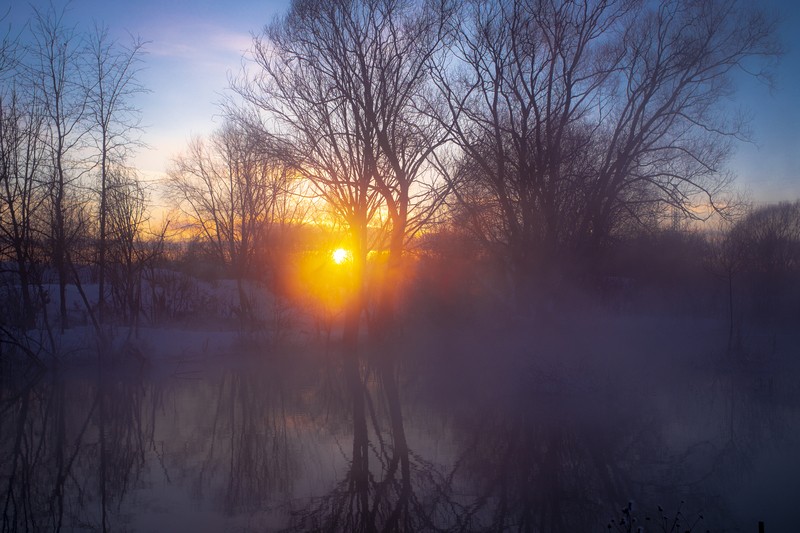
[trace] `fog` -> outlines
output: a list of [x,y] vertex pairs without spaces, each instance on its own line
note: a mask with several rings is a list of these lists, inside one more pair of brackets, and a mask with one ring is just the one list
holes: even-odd
[[[584,531],[627,530],[625,508],[632,502],[631,515],[649,531],[684,531],[754,531],[763,520],[771,531],[790,531],[796,519],[792,498],[798,493],[798,439],[797,332],[749,328],[741,357],[728,352],[725,321],[584,311],[570,316],[555,313],[544,319],[474,315],[469,322],[439,326],[409,322],[387,349],[364,340],[357,360],[328,343],[264,351],[248,347],[167,356],[141,364],[131,356],[107,368],[87,362],[59,372],[4,372],[2,389],[3,525],[8,530],[64,530],[327,531]],[[382,368],[389,353],[399,364],[392,372]]]
[[150,41],[77,15],[58,2],[27,8],[27,23],[0,33],[0,499],[2,531],[437,531],[614,532],[787,531],[797,527],[800,341],[800,201],[754,205],[736,184],[730,156],[749,131],[743,113],[734,113],[735,88],[743,76],[772,81],[781,51],[778,16],[739,0],[569,1],[292,0],[283,13],[254,34],[219,103],[218,128],[210,135],[191,137],[154,182],[132,163],[148,141],[141,103]]

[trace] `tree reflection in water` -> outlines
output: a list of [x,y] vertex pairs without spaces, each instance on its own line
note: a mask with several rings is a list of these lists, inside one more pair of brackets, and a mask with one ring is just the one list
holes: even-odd
[[[138,502],[129,497],[133,490],[145,495],[175,487],[185,488],[188,498],[199,503],[207,499],[224,517],[259,512],[288,498],[298,466],[287,411],[287,397],[281,373],[228,369],[216,374],[213,389],[205,380],[189,381],[170,376],[165,391],[163,377],[142,375],[142,369],[107,359],[100,360],[96,372],[83,370],[7,378],[0,388],[0,503],[2,507],[2,531],[49,531],[82,529],[101,531],[128,529],[141,525],[140,514],[149,514],[162,504],[149,500]],[[178,522],[194,511],[185,506],[169,510]]]
[[[631,419],[612,420],[605,411],[599,418],[597,413],[582,411],[586,405],[571,404],[569,399],[532,395],[526,387],[504,405],[497,402],[481,402],[480,394],[473,397],[466,411],[452,404],[452,398],[443,400],[441,420],[449,422],[457,453],[440,464],[426,459],[425,438],[419,440],[420,449],[413,449],[409,443],[400,394],[400,381],[392,351],[385,349],[365,362],[353,356],[345,358],[341,378],[346,382],[352,426],[352,448],[345,473],[327,494],[310,500],[305,507],[293,510],[290,529],[296,531],[570,531],[591,530],[606,512],[629,498],[630,483],[621,465],[631,444]],[[446,414],[460,411],[466,414],[462,417]]]
[[585,423],[592,414],[568,412],[557,404],[540,404],[538,409],[530,410],[526,401],[507,411],[499,405],[490,405],[482,414],[476,404],[467,418],[454,421],[456,438],[461,450],[450,465],[436,465],[409,448],[400,402],[398,375],[386,360],[377,360],[369,369],[358,365],[350,358],[344,369],[352,402],[353,442],[352,455],[347,472],[332,491],[293,513],[291,530],[300,531],[588,531],[598,524],[598,517],[626,498],[631,485],[617,462],[629,438],[619,426],[611,434],[619,437],[619,441],[609,441],[603,428]]
[[[148,373],[114,364],[87,371],[5,376],[0,391],[0,531],[115,530],[171,529],[265,531],[498,531],[562,532],[603,530],[615,511],[635,499],[643,515],[660,503],[669,513],[684,498],[688,512],[704,511],[709,527],[734,527],[766,518],[761,503],[741,499],[761,489],[749,480],[758,479],[762,458],[773,453],[791,473],[791,451],[797,443],[799,392],[790,375],[766,381],[745,371],[699,373],[684,383],[629,393],[614,383],[587,390],[552,375],[543,382],[520,368],[481,367],[471,376],[467,357],[459,369],[448,363],[439,375],[409,359],[376,348],[375,353],[324,362],[313,357],[203,367],[194,377]],[[785,489],[774,482],[773,493],[791,494],[797,479],[788,474]],[[793,525],[772,519],[770,529]]]
[[[347,381],[353,438],[346,472],[329,492],[292,511],[290,531],[493,531],[566,532],[603,530],[611,517],[632,498],[639,502],[642,515],[657,515],[658,504],[673,512],[685,498],[685,513],[703,511],[711,527],[731,527],[744,522],[740,510],[730,504],[730,488],[747,479],[759,454],[773,446],[786,454],[787,440],[770,441],[796,416],[790,405],[781,405],[752,387],[753,378],[739,374],[698,373],[679,383],[661,381],[661,388],[649,384],[641,390],[627,391],[615,381],[595,385],[590,392],[556,379],[543,384],[516,368],[495,382],[481,374],[483,388],[471,388],[462,395],[449,388],[439,394],[416,389],[416,403],[424,403],[423,412],[413,412],[413,402],[400,400],[415,388],[410,371],[403,373],[404,387],[392,362],[377,356],[366,363],[348,359],[341,377]],[[410,440],[408,426],[419,426],[425,417],[440,426],[452,448],[445,458],[433,452],[430,433],[412,431]],[[463,380],[459,370],[447,368],[445,380]],[[443,384],[433,381],[423,386],[433,390]]]
[[434,464],[429,463],[409,449],[402,413],[397,374],[388,352],[371,361],[370,365],[363,364],[356,356],[345,356],[340,376],[345,382],[352,415],[352,451],[346,473],[327,494],[312,499],[306,507],[292,511],[289,530],[302,531],[351,531],[356,532],[437,530],[453,520],[460,509],[451,498],[449,481]]
[[569,398],[557,398],[532,394],[525,398],[517,398],[518,406],[505,410],[496,404],[468,419],[458,421],[465,444],[458,462],[465,485],[472,487],[472,501],[457,531],[486,531],[565,532],[594,530],[603,514],[631,495],[631,482],[624,468],[626,451],[633,443],[627,419],[613,420],[608,417],[594,418],[591,412],[576,412]]
[[286,498],[290,492],[293,478],[298,475],[299,464],[293,450],[286,406],[288,400],[284,384],[279,378],[268,380],[259,372],[225,371],[219,383],[216,398],[211,432],[207,437],[200,465],[192,480],[193,491],[197,499],[202,499],[207,486],[212,486],[212,500],[220,503],[224,514],[231,515],[241,512],[256,512],[278,497]]
[[145,462],[145,452],[152,443],[153,420],[142,407],[146,393],[139,376],[109,370],[101,366],[94,380],[65,379],[64,374],[37,375],[16,387],[5,384],[3,388],[0,447],[3,478],[8,481],[2,489],[2,531],[41,531],[80,528],[103,531],[111,530],[109,511],[118,510],[123,500],[140,475]]

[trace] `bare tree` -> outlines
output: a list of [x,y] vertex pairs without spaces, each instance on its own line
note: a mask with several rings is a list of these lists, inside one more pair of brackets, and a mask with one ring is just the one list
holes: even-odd
[[479,194],[483,207],[473,209],[481,214],[479,233],[494,235],[505,246],[517,284],[523,284],[534,267],[541,269],[544,257],[553,257],[560,243],[573,231],[575,212],[590,165],[586,152],[590,150],[593,131],[588,121],[593,111],[604,104],[609,81],[620,60],[621,53],[608,47],[613,27],[626,19],[634,2],[596,2],[520,1],[470,1],[462,12],[463,20],[454,47],[458,67],[441,71],[436,79],[449,104],[449,125],[464,158],[454,174]]
[[47,192],[44,186],[48,154],[44,137],[45,113],[39,102],[37,90],[26,82],[22,48],[16,44],[18,37],[12,37],[9,32],[0,44],[0,256],[3,262],[4,291],[6,315],[2,326],[3,340],[21,349],[35,363],[42,364],[38,355],[45,346],[42,338],[36,340],[27,333],[37,325],[38,311],[43,310],[40,334],[47,337],[51,349],[53,342],[45,308],[47,299],[42,283],[45,249],[42,240],[45,231]]
[[[334,0],[323,4],[302,0],[294,2],[287,16],[268,27],[262,35],[255,38],[253,54],[254,72],[234,87],[269,123],[264,128],[284,145],[287,160],[324,198],[350,235],[354,272],[353,302],[347,316],[346,337],[355,338],[364,301],[363,273],[368,251],[374,246],[368,239],[368,227],[383,222],[388,233],[389,267],[390,278],[399,266],[406,239],[417,230],[436,202],[431,201],[431,155],[444,142],[446,135],[430,117],[424,93],[433,58],[444,49],[448,9],[445,3]],[[397,284],[389,278],[383,285],[384,312],[393,304],[390,290]]]
[[710,241],[710,248],[706,263],[710,271],[725,282],[726,286],[728,309],[728,349],[730,350],[733,346],[736,322],[735,317],[735,300],[734,296],[735,278],[740,275],[746,262],[746,244],[737,231],[733,231],[729,226],[724,232],[718,232]]
[[[74,282],[95,325],[102,321],[104,304],[109,203],[109,174],[113,165],[120,169],[132,149],[138,144],[138,112],[131,104],[135,95],[144,90],[135,78],[140,66],[143,42],[134,38],[130,47],[125,47],[110,39],[106,28],[95,27],[93,35],[67,22],[67,11],[51,5],[44,9],[31,8],[31,18],[25,28],[25,38],[18,47],[11,47],[7,38],[0,46],[0,120],[2,127],[0,146],[3,174],[0,214],[3,237],[16,264],[25,327],[32,327],[38,308],[31,290],[37,285],[43,304],[47,295],[42,284],[42,274],[54,272],[57,277],[61,331],[68,326],[66,286]],[[99,257],[101,294],[99,314],[94,313],[94,304],[81,287],[82,268],[71,263],[73,259],[83,264],[92,264],[96,244]],[[99,202],[90,197],[86,179],[97,168],[99,172]],[[99,211],[99,239],[92,240],[91,206]],[[47,319],[46,307],[42,306],[43,318]]]
[[557,260],[575,252],[588,253],[601,247],[622,224],[650,219],[665,205],[694,218],[702,216],[697,205],[710,203],[712,211],[724,208],[719,196],[725,189],[727,177],[722,169],[731,139],[742,131],[721,108],[721,98],[729,93],[731,72],[751,58],[773,55],[777,50],[770,36],[772,25],[760,12],[747,9],[734,0],[704,1],[664,0],[655,4],[631,1],[477,0],[467,4],[454,48],[457,62],[437,75],[437,83],[450,104],[446,122],[464,158],[456,176],[489,193],[490,204],[464,210],[482,213],[483,232],[495,235],[505,248],[522,296],[530,279],[553,280]]
[[[266,28],[265,33],[254,40],[253,60],[257,69],[250,77],[237,84],[236,91],[255,107],[258,118],[271,123],[264,130],[271,133],[285,161],[325,199],[335,217],[347,228],[353,260],[353,285],[345,321],[346,344],[355,345],[364,303],[363,275],[368,251],[368,228],[382,204],[382,197],[375,187],[379,150],[374,124],[368,122],[353,94],[361,89],[349,76],[353,69],[344,64],[349,58],[328,51],[328,47],[342,49],[347,46],[338,30],[347,23],[346,2],[319,3],[301,0],[293,3],[287,15]],[[359,16],[355,8],[353,17]]]
[[107,177],[107,204],[108,240],[107,244],[109,287],[114,307],[125,323],[138,327],[143,304],[142,287],[145,270],[162,255],[169,220],[159,228],[150,228],[150,216],[147,209],[148,203],[147,192],[134,173],[122,167],[111,167]]
[[756,318],[776,318],[782,314],[790,316],[796,312],[800,286],[800,202],[767,205],[754,210],[733,224],[725,237],[725,242],[730,242],[736,251],[737,267],[747,285],[751,305]]
[[640,206],[657,203],[696,219],[715,213],[724,215],[728,209],[725,193],[729,178],[724,168],[733,140],[746,136],[746,124],[724,108],[723,98],[731,95],[734,89],[730,75],[738,69],[761,76],[768,74],[757,60],[774,58],[781,50],[773,37],[775,24],[765,13],[736,0],[719,0],[711,2],[663,1],[652,8],[637,11],[634,23],[627,27],[620,44],[625,52],[615,83],[616,92],[607,116],[610,126],[599,140],[601,150],[580,228],[582,238],[597,241],[609,236],[624,213],[636,218]]
[[35,325],[37,292],[40,287],[40,235],[43,205],[46,200],[41,181],[42,166],[46,155],[44,144],[41,138],[44,117],[31,101],[22,101],[14,89],[8,94],[0,94],[0,187],[0,231],[3,259],[10,261],[18,279],[22,306],[20,320],[22,327],[28,329]]
[[449,22],[454,8],[448,1],[436,4],[384,2],[365,2],[364,19],[345,26],[346,48],[338,52],[345,58],[344,63],[354,65],[352,78],[359,82],[364,96],[356,98],[368,122],[374,126],[380,152],[378,172],[375,177],[376,186],[385,202],[389,227],[387,271],[382,285],[377,320],[378,331],[387,330],[397,298],[396,292],[401,280],[402,259],[408,238],[414,235],[429,218],[443,198],[444,183],[440,180],[435,154],[449,138],[447,130],[441,128],[435,117],[436,109],[431,103],[430,72],[445,51],[449,37]]
[[211,245],[218,259],[231,268],[237,282],[241,318],[251,318],[251,302],[244,284],[246,277],[252,273],[253,260],[273,222],[286,212],[285,198],[290,195],[294,180],[288,168],[268,152],[256,137],[247,134],[247,130],[230,121],[207,142],[197,138],[191,142],[186,155],[176,158],[170,171],[168,185],[173,196],[206,242]]
[[123,164],[132,148],[138,145],[140,112],[132,103],[133,98],[146,90],[137,79],[141,66],[144,43],[139,37],[132,38],[130,45],[123,45],[109,37],[108,28],[96,26],[90,38],[88,56],[91,64],[86,67],[89,87],[87,109],[98,159],[99,185],[97,258],[98,270],[98,320],[104,321],[107,238],[108,231],[107,224],[109,175],[111,166]]
[[71,187],[86,171],[81,150],[87,144],[85,121],[88,103],[88,95],[83,77],[83,51],[81,39],[74,28],[66,25],[64,10],[58,11],[52,5],[47,12],[34,9],[32,32],[34,41],[27,54],[28,77],[46,117],[44,130],[50,158],[48,185],[51,207],[51,227],[50,236],[53,266],[57,273],[59,288],[60,322],[62,330],[68,326],[66,287],[70,273],[68,258],[71,234],[68,224],[71,208],[69,195]]
[[[254,41],[253,60],[256,70],[234,88],[255,109],[254,114],[263,120],[262,129],[274,139],[288,165],[303,177],[326,202],[349,234],[352,257],[352,279],[344,314],[343,345],[347,372],[356,386],[361,380],[357,349],[361,317],[367,303],[365,274],[368,253],[377,246],[368,239],[378,225],[387,236],[388,262],[383,282],[377,287],[378,307],[369,333],[384,337],[392,320],[406,242],[436,205],[433,154],[446,141],[448,132],[437,126],[426,93],[432,63],[445,49],[448,32],[449,2],[398,2],[391,0],[335,0],[323,3],[306,0],[294,0],[287,16],[271,25]],[[353,485],[358,486],[358,506],[365,510],[368,497],[366,425],[363,421],[364,400],[360,393],[354,395]],[[391,435],[398,454],[391,462],[403,472],[405,501],[410,467],[405,433],[401,427]],[[379,360],[379,372],[391,395],[398,397],[389,345]],[[392,418],[402,420],[399,401],[390,404]],[[391,515],[399,515],[402,504]]]

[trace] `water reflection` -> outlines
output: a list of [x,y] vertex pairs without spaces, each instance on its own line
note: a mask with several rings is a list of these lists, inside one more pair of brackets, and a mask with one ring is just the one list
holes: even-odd
[[2,451],[3,477],[8,482],[3,489],[3,531],[41,531],[80,528],[107,531],[110,527],[110,514],[118,510],[127,493],[138,480],[145,462],[146,451],[151,444],[154,430],[152,419],[144,409],[145,388],[138,377],[104,370],[98,372],[94,380],[74,376],[52,375],[37,375],[20,387],[4,387],[2,401]]
[[290,418],[286,410],[287,397],[282,382],[265,382],[260,375],[251,373],[225,372],[219,382],[213,404],[212,426],[205,437],[198,436],[198,441],[205,441],[198,470],[190,474],[195,497],[202,500],[207,486],[212,486],[212,499],[219,502],[224,513],[230,515],[245,511],[257,511],[275,494],[288,495],[299,466],[291,443]]
[[350,409],[352,428],[352,450],[344,472],[327,493],[310,499],[306,506],[292,509],[289,530],[304,531],[352,531],[356,532],[437,530],[454,520],[456,507],[447,479],[438,466],[426,461],[422,455],[411,450],[407,438],[400,398],[398,379],[391,350],[386,349],[377,357],[370,359],[370,365],[364,364],[357,357],[347,354],[343,365],[341,377],[347,385],[346,392]]
[[603,514],[631,495],[630,479],[624,468],[627,448],[635,444],[623,421],[612,420],[607,417],[593,419],[593,413],[576,412],[552,398],[530,397],[521,410],[501,414],[484,412],[482,421],[483,431],[475,432],[475,420],[463,421],[465,446],[458,461],[473,491],[471,519],[460,531],[590,531],[596,528]]
[[0,391],[0,498],[3,531],[136,531],[190,529],[196,531],[602,531],[613,514],[634,498],[643,513],[674,509],[685,499],[687,512],[704,511],[708,527],[747,530],[768,517],[771,531],[793,527],[788,494],[797,494],[798,389],[791,375],[763,375],[749,369],[697,371],[677,381],[659,380],[620,388],[619,378],[593,381],[588,391],[574,371],[542,377],[528,366],[496,368],[444,366],[442,373],[419,368],[391,350],[382,349],[366,356],[319,360],[313,356],[238,359],[234,362],[143,369],[115,365],[57,374],[6,375]]

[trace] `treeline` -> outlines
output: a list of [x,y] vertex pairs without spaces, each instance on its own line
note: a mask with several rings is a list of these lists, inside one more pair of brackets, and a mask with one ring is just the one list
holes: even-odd
[[[400,305],[410,255],[424,254],[431,274],[437,257],[448,262],[436,279],[445,286],[462,265],[490,264],[489,290],[514,295],[516,309],[556,299],[565,285],[602,285],[601,292],[626,292],[634,277],[622,250],[643,236],[713,217],[731,221],[740,207],[724,166],[735,141],[747,130],[728,104],[736,71],[766,75],[779,50],[772,18],[738,0],[641,2],[632,0],[493,0],[489,1],[295,0],[287,12],[255,36],[246,69],[233,80],[229,97],[222,103],[226,124],[209,139],[195,139],[167,170],[166,195],[183,215],[171,226],[237,283],[238,315],[250,321],[257,313],[249,281],[260,280],[277,295],[299,248],[297,226],[312,222],[344,232],[341,242],[352,254],[350,295],[345,304],[344,339],[355,343],[366,311],[376,334],[388,332]],[[0,165],[3,198],[0,207],[5,300],[4,327],[52,329],[46,310],[49,298],[58,300],[57,327],[68,328],[67,285],[82,289],[88,271],[98,293],[79,291],[90,321],[100,333],[107,321],[137,322],[167,296],[154,288],[166,271],[164,243],[167,228],[150,228],[147,192],[129,161],[140,140],[136,95],[146,89],[137,81],[144,43],[113,41],[105,29],[69,26],[59,10],[33,11],[29,25],[7,36],[0,51]],[[766,230],[744,229],[782,226],[780,255],[795,249],[796,206],[777,206],[754,212],[722,233],[712,233],[699,248],[705,270],[727,281],[732,295],[736,277],[783,279],[766,273]],[[373,251],[382,251],[381,274],[367,261]],[[798,259],[785,260],[781,269],[794,272]]]
[[513,279],[509,276],[506,264],[463,228],[453,228],[425,235],[417,244],[423,248],[421,265],[417,270],[417,284],[426,305],[443,316],[462,317],[483,305],[542,316],[581,310],[726,319],[732,336],[742,331],[742,327],[759,323],[783,326],[794,323],[800,313],[800,201],[751,206],[744,214],[730,221],[695,227],[683,224],[633,230],[616,236],[590,264],[563,265],[558,276],[551,278],[551,291],[544,290],[532,299],[531,305],[521,309],[516,305]]
[[[564,280],[587,278],[616,241],[644,230],[653,231],[673,221],[731,217],[738,205],[724,166],[735,139],[744,135],[744,126],[726,105],[735,71],[764,74],[780,48],[773,38],[774,22],[762,11],[733,0],[702,2],[667,0],[656,2],[582,0],[576,3],[546,0],[399,2],[384,0],[316,2],[299,0],[255,38],[246,70],[232,83],[233,95],[225,104],[230,117],[251,135],[260,137],[271,154],[292,170],[330,208],[350,236],[356,274],[365,270],[367,254],[377,246],[387,252],[385,283],[377,290],[376,329],[391,321],[405,254],[414,237],[449,226],[478,244],[479,253],[492,258],[509,279],[519,308],[552,299]],[[349,313],[350,339],[356,337],[358,318],[366,305],[363,287],[357,287]],[[369,243],[370,227],[384,228],[384,243]]]
[[[86,308],[95,325],[103,321],[111,300],[116,308],[129,307],[135,297],[138,269],[159,252],[159,244],[151,242],[146,233],[148,217],[147,193],[135,170],[129,166],[132,152],[140,145],[139,111],[134,104],[136,96],[145,90],[136,77],[141,68],[144,43],[137,37],[123,43],[112,38],[107,28],[99,25],[74,26],[66,22],[65,13],[51,6],[43,11],[31,7],[31,17],[25,27],[10,27],[0,47],[0,251],[3,267],[3,329],[68,329],[67,286],[75,285],[84,301],[93,300]],[[80,269],[92,264],[100,293],[88,296],[82,290]],[[49,317],[46,311],[49,301],[57,302],[57,316]],[[47,286],[54,285],[58,288],[51,294]]]

